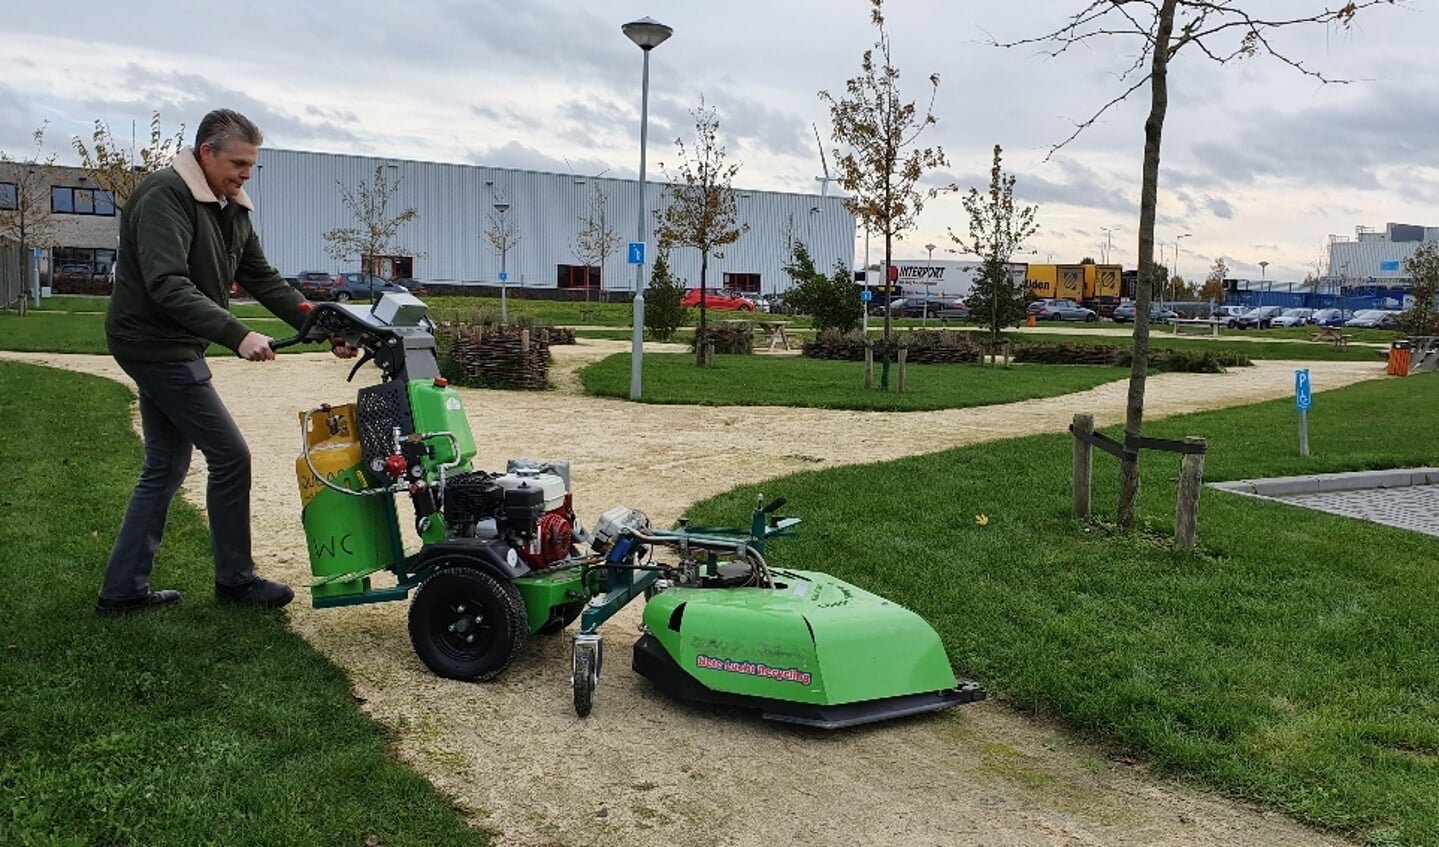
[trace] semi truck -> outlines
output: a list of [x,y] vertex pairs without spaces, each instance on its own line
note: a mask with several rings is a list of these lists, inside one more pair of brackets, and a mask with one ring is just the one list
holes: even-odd
[[1102,316],[1109,316],[1121,301],[1121,267],[1117,265],[1104,265],[1088,264],[1078,265],[1028,264],[1025,276],[1026,295],[1035,299],[1071,299],[1093,309]]

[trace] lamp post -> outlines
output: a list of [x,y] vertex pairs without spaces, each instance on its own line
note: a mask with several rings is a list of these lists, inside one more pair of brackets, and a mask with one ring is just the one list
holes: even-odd
[[[647,120],[650,51],[664,42],[672,35],[672,28],[649,17],[645,17],[622,25],[622,32],[643,51],[641,124],[640,122],[640,150],[637,239],[641,243],[646,241],[645,213]],[[633,301],[632,358],[630,398],[637,399],[641,396],[643,335],[644,329],[643,263],[636,263],[635,288]]]
[[1268,264],[1271,264],[1266,260],[1262,260],[1258,263],[1261,268],[1261,279],[1264,280]]
[[[1179,278],[1178,265],[1179,267],[1180,245],[1180,241],[1186,237],[1190,237],[1193,233],[1185,233],[1176,236],[1175,247],[1175,266],[1171,274],[1171,280]],[[1165,300],[1161,291],[1161,300],[1160,304],[1162,308]]]
[[1106,245],[1104,249],[1103,258],[1104,264],[1110,264],[1110,255],[1112,248],[1112,232],[1119,227],[1111,226],[1099,227],[1106,235]]
[[499,277],[501,292],[502,316],[502,325],[507,325],[507,249],[510,235],[505,214],[510,207],[507,202],[496,202],[493,206],[499,216],[499,233],[502,265]]
[[933,264],[933,252],[936,248],[936,245],[932,243],[927,243],[925,247],[928,253],[928,266],[925,277],[925,299],[922,314],[922,327],[927,325],[927,316],[930,299],[930,283]]

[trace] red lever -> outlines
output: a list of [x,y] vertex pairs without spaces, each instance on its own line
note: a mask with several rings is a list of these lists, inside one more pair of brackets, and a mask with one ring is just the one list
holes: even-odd
[[403,455],[397,454],[392,454],[385,459],[385,470],[387,474],[393,478],[399,478],[404,476],[407,471],[407,462]]
[[314,306],[312,302],[306,300],[301,303],[299,307],[302,312],[307,314],[313,311]]
[[436,376],[433,381],[433,385],[436,387],[441,388],[447,387],[448,383],[447,379],[441,376]]

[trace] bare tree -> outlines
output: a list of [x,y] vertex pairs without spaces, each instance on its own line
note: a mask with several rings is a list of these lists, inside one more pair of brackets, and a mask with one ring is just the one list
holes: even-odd
[[96,118],[89,146],[79,135],[72,138],[72,146],[80,158],[81,165],[98,186],[112,193],[117,211],[121,210],[144,178],[155,171],[167,166],[183,146],[184,124],[171,136],[164,134],[159,111],[152,113],[148,142],[143,146],[137,147],[134,138],[128,147],[115,140],[108,123]]
[[715,109],[706,107],[702,97],[700,106],[691,112],[695,119],[695,141],[688,149],[682,139],[675,139],[679,160],[676,177],[666,185],[661,207],[654,212],[657,241],[662,245],[684,245],[700,250],[700,312],[696,348],[697,363],[702,365],[707,316],[707,270],[709,258],[719,247],[736,242],[750,226],[738,223],[736,196],[731,184],[740,167],[737,163],[726,163],[726,149],[719,141],[719,121]]
[[50,188],[54,181],[56,156],[53,152],[46,156],[44,152],[45,124],[31,133],[35,148],[27,159],[17,161],[0,149],[0,239],[9,239],[18,242],[20,257],[20,284],[17,289],[18,299],[13,302],[0,303],[0,309],[16,305],[23,315],[26,309],[31,270],[30,265],[32,248],[54,246],[57,232],[57,222],[52,212]]
[[[839,169],[838,183],[851,195],[844,200],[845,207],[869,230],[884,235],[884,267],[892,264],[893,241],[915,226],[926,199],[936,197],[938,189],[921,190],[917,187],[925,172],[949,165],[941,148],[918,148],[919,135],[936,122],[932,109],[939,82],[938,74],[929,75],[930,100],[921,116],[914,101],[904,102],[899,89],[900,70],[894,65],[881,0],[871,0],[871,21],[879,33],[874,46],[862,54],[860,75],[847,81],[844,96],[837,98],[826,91],[819,92],[819,98],[830,106],[833,140],[842,146],[833,156]],[[891,317],[886,307],[884,325],[885,338],[892,336]],[[886,360],[883,384],[887,385],[888,364]]]
[[492,247],[504,257],[520,243],[521,238],[516,225],[505,215],[492,210],[488,217],[488,226],[484,233],[485,238]]
[[1007,268],[1008,262],[1025,241],[1037,231],[1035,219],[1037,208],[1033,206],[1017,207],[1013,196],[1016,177],[1002,170],[1002,147],[996,143],[994,147],[989,191],[982,196],[974,186],[963,199],[963,205],[970,218],[968,237],[961,237],[950,228],[947,233],[955,243],[982,259],[984,264],[977,287],[969,302],[972,313],[990,327],[992,344],[998,344],[1000,330],[1024,317],[1024,292],[1022,284],[1016,285]]
[[[1130,38],[1139,40],[1138,54],[1119,80],[1124,89],[1076,126],[1072,134],[1051,149],[1052,156],[1117,105],[1147,86],[1150,94],[1150,110],[1146,118],[1138,238],[1140,285],[1136,286],[1136,312],[1131,373],[1127,401],[1125,431],[1127,440],[1141,437],[1149,348],[1149,306],[1156,279],[1154,234],[1162,135],[1169,104],[1167,82],[1170,65],[1183,50],[1222,65],[1256,56],[1268,56],[1321,83],[1342,83],[1310,68],[1275,45],[1271,38],[1280,30],[1298,26],[1348,27],[1362,9],[1381,4],[1393,5],[1394,0],[1352,0],[1336,8],[1321,6],[1309,15],[1267,17],[1242,7],[1234,0],[1091,0],[1064,25],[1041,36],[995,45],[1005,47],[1043,44],[1048,55],[1057,56],[1104,39]],[[1134,524],[1140,484],[1137,452],[1122,461],[1118,524],[1129,530]]]
[[586,215],[579,216],[580,227],[574,245],[574,253],[586,268],[586,302],[590,299],[588,274],[591,267],[599,268],[601,275],[601,288],[603,288],[603,269],[611,255],[617,251],[621,238],[611,224],[608,215],[608,196],[599,184],[594,184]]
[[402,227],[418,217],[418,211],[411,206],[395,214],[390,211],[391,203],[399,187],[399,180],[391,182],[383,165],[375,167],[373,182],[367,183],[362,179],[353,191],[337,180],[344,205],[355,218],[356,226],[332,229],[322,234],[328,254],[338,262],[343,262],[358,256],[363,272],[376,273],[378,257],[410,253],[400,243],[399,232]]

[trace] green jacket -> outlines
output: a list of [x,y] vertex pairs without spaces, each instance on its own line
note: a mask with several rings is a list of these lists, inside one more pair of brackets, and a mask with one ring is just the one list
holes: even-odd
[[235,351],[250,330],[227,309],[232,280],[281,319],[296,327],[303,321],[302,298],[266,260],[249,218],[254,205],[243,191],[221,208],[191,148],[183,148],[170,165],[146,178],[122,209],[117,268],[105,325],[108,350],[117,358],[142,361],[169,361],[201,358],[212,341]]

